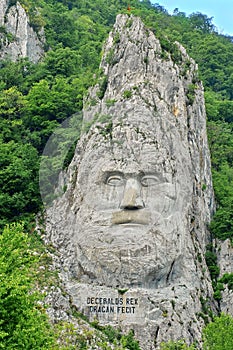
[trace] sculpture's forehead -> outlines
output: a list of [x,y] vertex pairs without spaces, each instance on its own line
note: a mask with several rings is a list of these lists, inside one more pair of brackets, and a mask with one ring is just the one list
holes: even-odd
[[181,140],[180,135],[173,130],[173,134],[166,133],[161,134],[159,127],[149,131],[144,129],[138,129],[133,125],[122,126],[118,125],[113,128],[112,133],[106,135],[102,129],[103,133],[97,128],[93,129],[92,134],[89,134],[84,143],[85,146],[83,150],[81,162],[79,169],[79,178],[86,177],[96,177],[97,173],[106,171],[120,171],[126,173],[138,173],[142,172],[147,173],[177,174],[177,176],[189,176],[189,164],[183,164],[183,158],[187,150],[184,144]]
[[102,144],[94,149],[90,149],[84,156],[81,163],[80,172],[80,176],[92,176],[96,177],[96,175],[101,173],[118,171],[127,174],[154,173],[174,173],[176,168],[176,158],[170,154],[168,149],[162,147],[158,148],[155,144],[147,143],[143,143],[134,147],[128,144],[119,146],[118,144],[113,145],[105,144],[107,145]]

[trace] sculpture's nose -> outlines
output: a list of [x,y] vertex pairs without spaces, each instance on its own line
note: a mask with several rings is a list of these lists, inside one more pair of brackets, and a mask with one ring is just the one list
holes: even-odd
[[120,208],[123,209],[133,210],[140,209],[144,208],[144,203],[141,197],[141,185],[137,179],[132,179],[132,178],[127,180],[125,186],[124,191],[123,198],[120,205]]

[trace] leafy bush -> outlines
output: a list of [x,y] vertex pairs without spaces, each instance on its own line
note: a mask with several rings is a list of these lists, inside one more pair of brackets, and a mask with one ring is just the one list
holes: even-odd
[[209,323],[205,328],[203,331],[203,338],[204,342],[203,346],[203,350],[232,350],[233,348],[233,319],[230,315],[221,314],[220,317],[215,317],[213,322]]
[[216,253],[211,245],[210,244],[207,248],[205,256],[206,262],[210,272],[211,278],[214,281],[216,281],[219,275],[219,271],[220,272],[218,265],[217,267],[217,257]]
[[123,93],[123,98],[127,98],[127,99],[132,97],[132,91],[128,90],[125,90]]
[[33,248],[32,238],[23,232],[23,226],[20,224],[12,224],[11,226],[7,226],[0,237],[0,274],[1,278],[0,291],[0,348],[6,349],[45,350],[52,349],[54,341],[49,323],[46,315],[39,302],[43,297],[32,288],[37,275],[35,272],[37,269],[37,264],[39,260],[39,254]]
[[233,273],[225,273],[219,280],[220,283],[227,284],[229,289],[233,291]]
[[124,349],[133,350],[140,350],[139,342],[134,338],[134,334],[133,330],[130,330],[128,334],[122,336],[120,342]]

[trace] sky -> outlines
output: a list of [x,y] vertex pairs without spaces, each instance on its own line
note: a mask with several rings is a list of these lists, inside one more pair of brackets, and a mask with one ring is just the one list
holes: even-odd
[[174,9],[178,8],[180,12],[185,12],[187,16],[194,12],[201,12],[209,17],[213,17],[212,23],[218,28],[218,32],[225,35],[229,35],[233,36],[233,0],[150,0],[153,4],[157,3],[162,6],[172,15]]

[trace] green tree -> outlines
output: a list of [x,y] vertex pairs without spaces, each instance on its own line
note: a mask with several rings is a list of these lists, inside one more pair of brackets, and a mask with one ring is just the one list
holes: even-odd
[[20,118],[20,114],[25,103],[25,99],[21,92],[16,88],[18,87],[13,86],[6,90],[3,90],[0,96],[0,111],[1,117],[10,120],[18,119]]
[[34,254],[37,252],[33,250],[32,238],[23,232],[23,226],[20,224],[12,224],[11,226],[7,226],[0,237],[0,277],[1,281],[0,286],[0,348],[5,349],[46,350],[50,349],[54,342],[50,325],[43,309],[38,302],[43,297],[33,290],[33,284],[37,276],[36,272],[39,254]]
[[191,27],[195,30],[200,30],[205,33],[210,33],[214,31],[215,29],[214,24],[213,26],[212,21],[213,17],[209,18],[205,15],[199,12],[198,12],[190,15],[190,19]]
[[43,63],[47,73],[47,75],[53,75],[51,76],[61,75],[64,77],[69,77],[76,74],[79,74],[82,67],[83,63],[80,56],[77,51],[73,50],[72,49],[68,47],[64,48],[62,47],[58,47],[57,49],[49,51],[45,58]]
[[232,350],[233,348],[233,319],[230,315],[221,314],[220,317],[215,317],[213,322],[209,323],[205,328],[203,331],[203,338],[204,342],[203,346],[203,350]]
[[32,145],[28,144],[17,143],[13,141],[6,143],[2,143],[0,140],[0,218],[1,216],[0,225],[1,229],[7,222],[15,221],[19,218],[25,218],[30,213],[34,213],[39,210],[40,204],[40,199],[38,189],[38,154],[36,150]]

